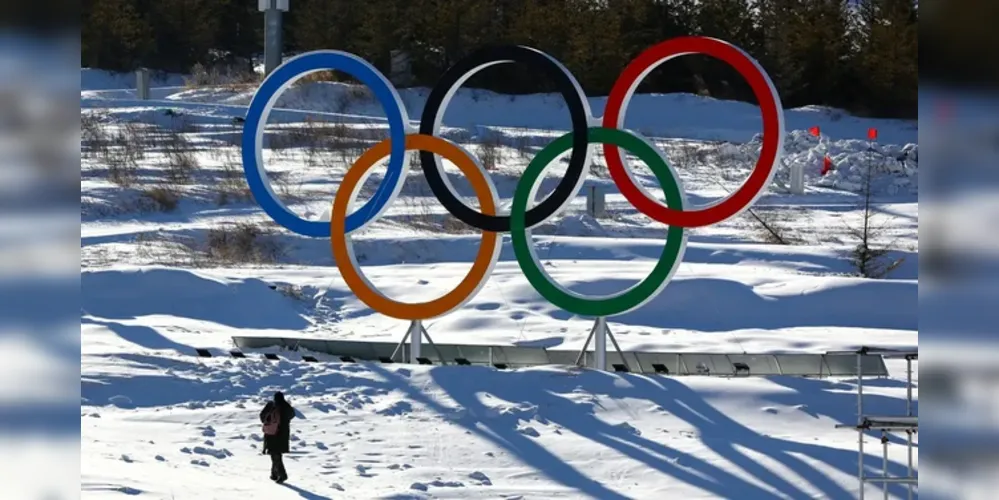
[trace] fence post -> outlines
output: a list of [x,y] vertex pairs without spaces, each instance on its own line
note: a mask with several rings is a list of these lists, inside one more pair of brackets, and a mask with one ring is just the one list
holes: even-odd
[[595,185],[591,185],[587,191],[587,214],[594,218],[603,218],[605,214],[605,203],[604,192]]
[[150,99],[149,91],[150,83],[150,79],[149,70],[145,68],[140,68],[136,70],[136,87],[138,100],[146,100]]

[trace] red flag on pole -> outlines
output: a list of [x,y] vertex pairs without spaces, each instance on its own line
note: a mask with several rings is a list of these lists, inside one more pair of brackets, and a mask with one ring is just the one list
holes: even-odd
[[809,129],[809,131],[813,136],[818,137],[820,136],[820,129],[818,126],[814,126]]
[[868,133],[868,139],[872,141],[873,141],[877,140],[878,134],[878,130],[875,128],[869,128]]
[[823,167],[821,171],[821,175],[824,176],[831,170],[833,169],[833,164],[831,159],[827,156],[824,157],[824,162]]

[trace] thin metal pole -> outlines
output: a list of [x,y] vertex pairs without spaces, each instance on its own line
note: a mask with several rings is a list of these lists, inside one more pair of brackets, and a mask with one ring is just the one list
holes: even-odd
[[282,54],[282,12],[277,7],[274,1],[272,0],[269,8],[265,10],[265,76],[268,75],[281,64]]
[[594,346],[595,350],[595,367],[597,370],[606,371],[606,344],[607,336],[606,319],[600,316],[596,321],[595,328]]
[[440,350],[436,345],[425,328],[423,328],[421,323],[420,327],[422,331],[422,335],[425,336],[428,342],[432,347],[435,351],[440,361],[441,365],[448,365]]
[[597,322],[591,329],[587,338],[576,360],[575,365],[580,366],[586,352],[589,346],[590,341],[592,340],[597,328]]
[[[394,361],[406,343],[410,335],[411,327],[406,333],[391,355],[390,359]],[[404,360],[404,356],[402,359]]]
[[[906,358],[907,368],[907,416],[912,416],[912,358],[907,356]],[[907,477],[913,478],[913,453],[912,432],[911,428],[906,430],[907,438]],[[911,482],[907,484],[908,499],[912,500],[913,496],[913,486]]]
[[[882,436],[881,440],[883,445],[883,467],[882,478],[888,478],[888,445],[889,441],[887,437],[886,432],[882,429]],[[887,484],[883,484],[883,496],[884,500],[888,500],[889,496],[889,489]]]
[[[609,337],[621,358],[623,363],[630,372],[631,369],[630,365],[624,355],[624,354],[612,332],[605,324],[605,328],[607,336]],[[639,362],[639,368],[638,372],[641,373],[642,371],[641,365]]]
[[421,352],[423,328],[421,321],[417,320],[411,323],[410,330],[410,362],[414,364],[418,363],[418,360],[421,356]]
[[[912,430],[906,430],[907,436],[907,442],[908,464],[907,477],[912,479],[913,475],[913,465]],[[912,500],[913,496],[913,492],[912,483],[908,483],[907,487],[908,491],[908,499]]]
[[857,427],[858,425],[858,475],[860,486],[859,499],[863,500],[865,495],[864,466],[864,430],[862,426],[863,422],[863,407],[862,360],[861,354],[858,350],[857,357],[857,374],[858,396],[857,402],[858,412]]
[[906,357],[907,369],[907,416],[912,416],[912,362],[911,358]]

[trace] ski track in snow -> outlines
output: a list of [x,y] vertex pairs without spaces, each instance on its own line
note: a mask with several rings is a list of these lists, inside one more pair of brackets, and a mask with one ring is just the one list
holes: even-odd
[[[152,149],[139,161],[139,186],[125,190],[109,182],[100,161],[83,160],[81,250],[81,492],[83,498],[359,498],[497,498],[698,499],[847,498],[856,497],[857,434],[833,426],[855,421],[856,379],[666,377],[550,367],[501,371],[480,367],[316,363],[220,357],[196,358],[194,347],[225,353],[234,334],[398,341],[407,324],[376,315],[348,291],[332,263],[328,242],[279,231],[273,236],[288,250],[275,265],[191,266],[170,252],[176,245],[204,241],[208,229],[224,222],[268,220],[254,202],[214,203],[210,174],[238,155],[238,124],[252,92],[184,88],[174,74],[152,93],[156,103],[136,101],[123,77],[84,69],[81,105],[87,113],[99,113],[107,131],[133,120],[169,129],[182,121],[201,168],[175,211],[166,213],[129,210],[148,180],[162,176],[164,155]],[[805,166],[808,191],[799,197],[772,188],[757,205],[786,215],[782,225],[801,244],[767,245],[748,217],[692,230],[684,262],[661,295],[639,310],[608,320],[623,349],[701,352],[820,352],[865,346],[908,347],[917,345],[918,181],[915,123],[859,119],[829,109],[788,109],[787,159]],[[725,195],[741,183],[755,159],[759,119],[754,106],[679,95],[635,96],[626,125],[654,139],[678,169],[689,199],[698,205]],[[664,227],[637,213],[605,176],[591,175],[586,183],[606,188],[609,219],[586,217],[582,196],[561,216],[534,229],[535,244],[549,274],[576,292],[594,294],[618,291],[647,275],[663,247]],[[412,221],[443,214],[414,165],[400,197],[382,220],[354,237],[356,252],[369,279],[390,297],[410,302],[445,293],[463,278],[478,247],[477,234],[436,232]],[[499,265],[479,294],[462,308],[427,324],[435,341],[581,347],[592,322],[562,311],[538,296],[520,272],[506,235]],[[501,134],[500,164],[490,173],[506,205],[527,159],[564,130],[565,105],[554,96],[507,97],[462,89],[443,122],[465,141]],[[862,222],[855,177],[872,157],[882,158],[874,187],[875,213],[902,264],[886,280],[852,276],[850,228]],[[265,154],[269,173],[293,176],[294,211],[315,219],[323,217],[343,173],[342,159],[311,163],[294,151]],[[296,410],[285,486],[271,483],[257,413],[274,390],[283,390]],[[378,122],[379,106],[365,101],[335,108],[342,84],[295,87],[275,106],[343,120],[353,127]],[[891,378],[865,382],[866,413],[899,413],[905,411],[905,363],[888,362]],[[889,474],[905,475],[904,437],[891,437]],[[880,474],[882,452],[874,435],[867,437],[867,468]],[[411,117],[418,117],[425,88],[401,92]],[[272,122],[301,127],[303,112],[275,111]],[[868,127],[878,127],[883,141],[872,155],[864,138]],[[823,178],[817,173],[825,153],[837,162],[837,173]],[[541,191],[549,192],[564,162],[549,172]],[[828,134],[819,141],[803,131],[815,124]],[[638,168],[641,180],[657,194],[654,177]],[[448,170],[457,190],[471,194],[456,172]],[[591,98],[591,108],[600,115],[603,98]],[[889,493],[901,499],[905,488],[892,486]]]

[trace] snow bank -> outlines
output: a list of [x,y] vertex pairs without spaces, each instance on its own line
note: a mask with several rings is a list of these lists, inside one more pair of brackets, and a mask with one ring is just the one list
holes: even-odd
[[122,270],[85,271],[81,273],[82,309],[86,315],[113,320],[131,320],[149,316],[169,316],[194,319],[236,328],[294,330],[304,328],[310,324],[295,310],[291,299],[273,290],[269,284],[257,279],[222,279],[185,270],[151,267]]
[[[786,135],[784,144],[785,155],[776,175],[778,181],[787,186],[791,167],[799,164],[803,169],[806,185],[825,187],[860,193],[864,190],[868,168],[871,172],[871,192],[875,195],[887,194],[892,196],[905,193],[916,194],[918,190],[918,145],[914,143],[894,144],[854,139],[833,139],[826,136],[816,137],[805,130],[794,130]],[[759,156],[762,145],[762,136],[758,134],[747,144],[727,144],[722,147],[722,154],[741,164],[752,165]],[[824,158],[828,155],[834,167],[823,175]]]

